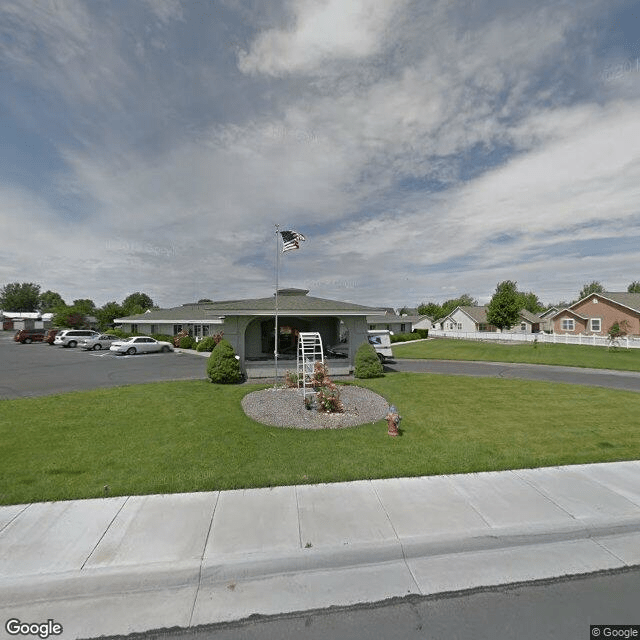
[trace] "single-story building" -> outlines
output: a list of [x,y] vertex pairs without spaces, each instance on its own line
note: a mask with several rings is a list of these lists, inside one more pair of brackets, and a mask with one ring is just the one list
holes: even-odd
[[40,329],[49,328],[52,323],[53,313],[24,312],[0,311],[0,319],[4,330],[14,330],[16,331],[24,329]]
[[[275,343],[275,294],[265,298],[186,304],[174,308],[149,310],[144,313],[113,320],[126,332],[144,334],[162,334],[175,335],[185,330],[197,340],[221,332],[232,345],[240,359],[241,367],[248,377],[272,377],[275,373],[274,351]],[[367,316],[383,314],[383,309],[309,296],[306,289],[280,289],[278,293],[278,352],[279,374],[288,369],[295,372],[297,357],[297,337],[299,332],[319,332],[322,338],[324,350],[339,343],[347,358],[325,358],[331,375],[344,375],[353,371],[356,349],[367,340]]]
[[413,316],[403,315],[388,314],[384,315],[375,315],[367,316],[367,322],[369,330],[390,330],[394,335],[410,333],[416,328],[422,328],[415,326],[424,319],[429,319],[425,316]]
[[[487,317],[487,306],[459,306],[450,314],[438,322],[441,329],[447,331],[457,331],[466,333],[481,332],[499,332],[498,328],[488,322]],[[518,323],[509,329],[505,329],[503,333],[536,333],[540,331],[541,318],[524,309],[520,313],[520,317]]]
[[621,325],[628,335],[640,335],[640,294],[623,292],[605,292],[601,293],[593,293],[566,308],[559,311],[552,317],[554,333],[563,334],[578,334],[606,336],[612,325],[617,322]]

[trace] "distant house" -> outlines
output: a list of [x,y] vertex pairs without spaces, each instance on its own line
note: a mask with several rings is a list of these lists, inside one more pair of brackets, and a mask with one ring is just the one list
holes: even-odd
[[554,334],[577,334],[606,336],[612,325],[617,322],[624,327],[628,335],[640,335],[640,294],[636,293],[616,292],[606,292],[602,293],[593,293],[570,306],[557,312],[552,317]]
[[[197,339],[221,332],[232,345],[246,374],[250,377],[272,377],[275,372],[274,360],[275,340],[275,295],[264,298],[187,304],[169,309],[153,309],[141,314],[114,319],[114,323],[122,325],[123,330],[131,333],[176,335],[184,330]],[[295,371],[297,354],[297,337],[299,332],[320,332],[325,349],[338,344],[347,357],[330,359],[328,363],[330,374],[349,374],[353,369],[356,349],[367,340],[367,316],[383,315],[384,309],[307,296],[308,291],[303,289],[281,289],[278,296],[278,348],[280,372],[288,368]]]
[[[438,322],[443,331],[457,331],[466,333],[481,332],[499,332],[498,328],[488,322],[487,317],[488,306],[459,306],[450,314]],[[524,309],[520,313],[519,321],[512,327],[503,331],[505,333],[536,333],[540,331],[541,320],[539,316]]]
[[51,325],[53,313],[24,312],[0,311],[0,318],[4,330],[38,329],[49,328]]
[[551,332],[553,331],[553,316],[558,313],[560,309],[557,307],[551,307],[539,315],[540,321],[540,331]]

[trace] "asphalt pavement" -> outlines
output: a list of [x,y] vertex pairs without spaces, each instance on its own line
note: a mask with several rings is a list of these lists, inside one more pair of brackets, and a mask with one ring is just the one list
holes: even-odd
[[138,496],[0,507],[0,621],[14,621],[2,630],[3,638],[24,624],[46,624],[62,638],[85,638],[245,619],[254,614],[269,615],[381,601],[394,597],[435,594],[640,565],[640,461],[459,475],[392,479],[189,494]]

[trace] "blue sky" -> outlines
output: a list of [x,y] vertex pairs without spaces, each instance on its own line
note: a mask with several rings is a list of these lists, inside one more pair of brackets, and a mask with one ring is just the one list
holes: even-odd
[[500,281],[510,279],[548,303],[576,298],[583,284],[596,279],[613,292],[640,278],[640,3],[611,0],[550,1],[508,0],[218,0],[214,2],[65,0],[2,0],[0,10],[0,283],[31,281],[58,292],[67,300],[90,297],[99,305],[142,290],[164,307],[203,298],[224,299],[271,295],[275,279],[275,223],[306,235],[302,249],[281,255],[280,285],[309,288],[314,296],[394,307],[453,298],[465,292],[486,303]]

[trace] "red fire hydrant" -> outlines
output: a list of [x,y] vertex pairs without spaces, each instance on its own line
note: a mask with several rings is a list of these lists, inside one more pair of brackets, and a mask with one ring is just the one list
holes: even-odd
[[388,425],[388,435],[395,437],[399,435],[398,426],[400,422],[401,418],[397,411],[396,407],[392,404],[386,417]]

